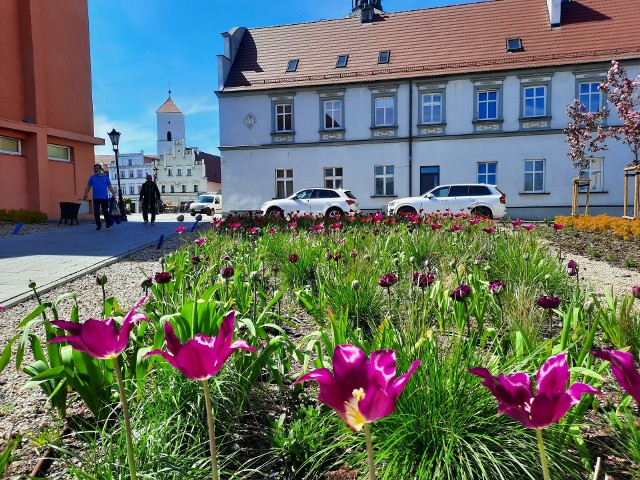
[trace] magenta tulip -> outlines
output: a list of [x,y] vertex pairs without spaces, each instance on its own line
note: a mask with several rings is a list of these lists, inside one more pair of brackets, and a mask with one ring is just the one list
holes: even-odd
[[172,274],[168,272],[156,272],[155,275],[155,282],[158,284],[165,284],[170,282],[172,278]]
[[234,350],[241,349],[253,352],[257,350],[242,340],[232,342],[234,333],[235,311],[230,311],[221,323],[218,337],[210,337],[200,334],[182,344],[175,334],[172,326],[169,322],[165,322],[165,337],[168,352],[157,350],[149,352],[144,356],[160,355],[187,378],[198,380],[206,380],[217,374]]
[[415,272],[413,275],[413,284],[420,288],[424,288],[429,286],[433,283],[435,278],[433,274],[429,273]]
[[633,286],[631,289],[631,294],[634,298],[639,299],[640,299],[640,286]]
[[175,230],[177,233],[182,234],[184,232],[185,228],[184,226],[180,226],[175,229]]
[[506,287],[505,283],[499,280],[494,280],[489,283],[488,289],[489,291],[492,295],[498,295],[503,292]]
[[291,263],[295,263],[299,260],[299,256],[297,254],[293,253],[289,255],[289,260]]
[[333,374],[326,368],[315,370],[299,378],[295,383],[316,380],[320,387],[318,399],[336,411],[339,416],[352,431],[360,431],[365,424],[387,416],[395,411],[397,399],[415,370],[422,363],[418,360],[413,362],[407,373],[396,378],[396,352],[392,350],[381,350],[373,352],[370,359],[356,346],[345,344],[336,346],[333,356]]
[[583,394],[600,394],[600,391],[584,383],[575,382],[567,390],[566,386],[570,376],[568,366],[564,352],[549,358],[539,369],[536,378],[536,394],[532,391],[531,379],[528,374],[520,372],[510,375],[501,374],[497,377],[491,375],[486,368],[478,367],[467,370],[485,380],[481,383],[498,399],[498,414],[503,413],[520,422],[524,427],[539,429],[544,428],[559,421],[567,412],[571,406],[579,403]]
[[226,266],[221,268],[220,273],[223,279],[228,279],[234,276],[234,268],[230,266]]
[[76,350],[84,352],[97,359],[112,359],[120,355],[127,346],[130,334],[136,322],[141,321],[148,322],[148,318],[143,314],[134,313],[149,297],[144,297],[136,303],[133,308],[125,315],[121,328],[115,321],[113,317],[101,320],[91,318],[82,323],[59,320],[50,323],[70,333],[70,336],[59,336],[52,339],[49,343],[57,343],[65,341]]
[[564,228],[564,224],[562,224],[554,223],[552,226],[553,229],[557,231],[562,230]]
[[450,294],[450,298],[451,298],[457,301],[462,301],[466,298],[470,296],[471,292],[471,287],[465,284],[461,284],[453,289]]
[[548,310],[556,308],[560,305],[560,299],[555,296],[542,296],[537,299],[537,305],[544,309],[548,309]]
[[573,260],[569,260],[566,269],[567,274],[570,276],[577,276],[578,274],[578,270],[579,268],[577,262]]
[[628,393],[640,404],[640,374],[636,369],[634,365],[633,355],[631,353],[615,350],[603,350],[595,351],[593,350],[589,352],[597,358],[610,362],[613,373],[623,389]]
[[395,273],[391,272],[390,272],[381,276],[378,282],[381,287],[385,288],[389,288],[397,283],[398,279]]

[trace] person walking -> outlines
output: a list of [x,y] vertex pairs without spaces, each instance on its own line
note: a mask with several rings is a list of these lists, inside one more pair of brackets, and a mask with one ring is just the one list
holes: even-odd
[[146,182],[141,186],[139,201],[142,206],[142,212],[144,224],[148,224],[148,214],[151,213],[151,224],[154,224],[158,205],[160,201],[160,192],[156,184],[153,180],[151,175],[146,175]]
[[94,164],[94,173],[89,179],[84,194],[85,201],[90,190],[93,187],[93,209],[96,225],[96,231],[101,229],[100,210],[101,208],[105,220],[106,228],[111,228],[112,220],[109,210],[108,194],[109,190],[115,196],[115,191],[109,179],[109,176],[104,173],[100,164]]

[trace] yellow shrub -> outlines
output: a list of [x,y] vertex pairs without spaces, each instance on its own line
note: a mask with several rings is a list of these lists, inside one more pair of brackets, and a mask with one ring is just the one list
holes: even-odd
[[574,227],[579,230],[585,230],[593,232],[610,232],[615,235],[628,240],[634,237],[640,238],[640,220],[625,219],[618,217],[613,217],[605,215],[591,216],[581,215],[577,217],[569,216],[557,216],[554,222]]

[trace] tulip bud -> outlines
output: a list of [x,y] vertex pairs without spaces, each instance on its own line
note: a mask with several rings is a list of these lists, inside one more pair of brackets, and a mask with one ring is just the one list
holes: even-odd
[[584,307],[585,312],[590,313],[588,314],[592,313],[595,307],[595,302],[592,300],[594,299],[589,299],[584,303]]
[[409,260],[410,262],[410,264],[414,264],[416,260],[417,259],[413,256],[411,256]]
[[634,298],[639,299],[640,299],[640,286],[633,286],[631,289],[631,293]]
[[33,289],[37,288],[36,287],[36,282],[30,281],[29,285],[28,283],[28,288]]
[[257,271],[251,271],[249,275],[249,279],[253,282],[259,280],[259,272]]
[[351,284],[351,288],[356,291],[360,288],[360,282],[357,280],[353,280]]
[[102,276],[96,274],[96,284],[100,286],[104,286],[107,282],[107,278],[106,275],[103,274]]

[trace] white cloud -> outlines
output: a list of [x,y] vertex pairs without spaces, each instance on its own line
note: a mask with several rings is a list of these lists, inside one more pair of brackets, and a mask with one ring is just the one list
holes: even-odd
[[186,108],[182,111],[186,116],[196,114],[210,112],[218,112],[218,104],[214,100],[213,95],[209,96],[203,96],[196,98],[183,100],[185,103]]
[[94,136],[105,139],[105,146],[96,146],[95,151],[96,154],[112,154],[113,152],[108,133],[114,128],[121,133],[120,144],[120,152],[138,152],[142,150],[147,154],[155,154],[157,150],[157,144],[155,122],[145,120],[140,122],[120,119],[112,119],[102,114],[97,114],[94,118]]

